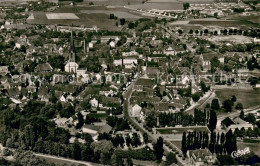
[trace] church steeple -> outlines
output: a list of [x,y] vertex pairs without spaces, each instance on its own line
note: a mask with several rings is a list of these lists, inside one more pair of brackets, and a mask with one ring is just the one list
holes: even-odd
[[73,33],[71,29],[71,38],[70,47],[70,51],[69,62],[75,62],[75,49],[73,37]]

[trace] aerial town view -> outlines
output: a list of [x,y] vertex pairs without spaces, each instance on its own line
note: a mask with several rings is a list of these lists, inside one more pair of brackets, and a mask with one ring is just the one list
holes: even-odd
[[260,0],[0,0],[0,165],[7,166],[101,166],[105,165],[118,166],[189,166],[260,165]]

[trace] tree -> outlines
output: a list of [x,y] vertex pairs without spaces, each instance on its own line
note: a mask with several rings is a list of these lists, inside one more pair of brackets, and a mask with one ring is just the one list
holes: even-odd
[[22,51],[20,52],[26,53],[27,48],[26,48],[23,44],[20,49]]
[[193,30],[191,29],[190,28],[189,34],[193,34]]
[[78,160],[82,159],[81,158],[81,148],[79,143],[78,142],[74,142],[76,143],[73,143],[72,148],[72,158]]
[[199,30],[195,30],[196,35],[200,34],[199,33]]
[[126,19],[122,18],[120,20],[120,25],[124,25],[125,24],[125,20]]
[[211,105],[211,109],[214,110],[219,110],[220,108],[219,102],[217,98],[214,98],[212,101]]
[[233,103],[230,99],[225,99],[227,100],[224,100],[223,104],[223,108],[224,108],[226,112],[231,112],[232,111],[232,107]]
[[232,152],[237,150],[236,140],[236,136],[234,135],[233,134],[231,128],[226,134],[226,140],[225,145],[224,145],[226,150],[228,154],[231,154]]
[[187,142],[186,136],[186,132],[183,132],[182,141],[182,151],[184,155],[185,157],[187,153],[187,144],[186,140]]
[[200,84],[201,88],[204,93],[208,91],[210,88],[206,86],[207,85],[203,82],[205,81],[201,81]]
[[133,162],[131,158],[129,157],[127,157],[126,164],[124,165],[129,166],[133,166]]
[[236,107],[234,107],[238,110],[243,110],[243,104],[241,103],[237,103]]
[[192,97],[193,101],[197,102],[200,98],[200,95],[196,93],[192,95]]
[[157,123],[156,119],[155,114],[156,113],[152,112],[148,114],[145,120],[145,123],[147,127],[152,128],[155,126],[156,126],[156,121]]
[[164,151],[163,146],[163,138],[161,137],[160,136],[157,140],[156,144],[154,146],[154,153],[156,157],[157,160],[160,161],[161,161],[161,160],[163,156]]
[[139,137],[137,133],[133,133],[132,141],[132,145],[135,147],[140,146],[138,145],[142,145],[141,144]]
[[146,133],[144,133],[143,136],[144,143],[147,144],[148,142],[148,134]]
[[179,36],[180,35],[184,32],[180,29],[178,29]]
[[134,29],[132,28],[136,27],[135,23],[131,22],[128,24],[128,28],[130,29]]
[[208,32],[208,29],[205,29],[204,32],[204,34],[208,34],[209,30]]
[[240,119],[244,119],[244,111],[242,109],[239,116]]
[[217,116],[215,111],[213,110],[210,111],[209,125],[208,126],[211,131],[214,131],[216,128],[217,120]]
[[178,160],[177,162],[176,154],[175,154],[171,152],[167,154],[165,164],[166,166],[171,165],[174,163],[177,164]]
[[63,70],[64,70],[64,66],[65,60],[63,56],[50,56],[52,57],[48,57],[50,58],[48,59],[51,66],[55,68],[57,68]]
[[255,124],[256,123],[256,119],[253,113],[251,113],[247,114],[247,116],[243,119],[246,121],[250,123]]
[[214,58],[210,60],[211,64],[211,71],[213,74],[220,65],[220,62],[218,58],[216,57],[214,57]]
[[183,7],[185,11],[186,10],[189,9],[190,5],[189,3],[183,3]]
[[232,95],[231,100],[233,103],[237,101],[236,96],[234,95]]
[[115,18],[114,14],[110,14],[110,18],[109,16],[110,19],[115,19]]
[[84,123],[84,119],[81,113],[79,111],[77,115],[78,119],[78,122],[76,126],[77,130],[78,129],[82,127]]
[[256,123],[257,127],[260,128],[260,121],[259,119]]

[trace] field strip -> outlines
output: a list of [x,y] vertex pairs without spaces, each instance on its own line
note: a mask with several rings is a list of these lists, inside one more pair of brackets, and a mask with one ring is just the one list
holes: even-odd
[[80,18],[73,13],[46,13],[46,15],[47,19],[51,20],[52,19],[78,19]]

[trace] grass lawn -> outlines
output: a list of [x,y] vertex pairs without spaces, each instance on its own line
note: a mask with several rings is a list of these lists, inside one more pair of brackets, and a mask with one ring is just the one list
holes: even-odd
[[195,131],[200,132],[209,132],[208,128],[206,127],[201,126],[201,127],[190,126],[188,127],[181,127],[165,128],[161,128],[156,130],[161,134],[181,134],[185,131],[186,133],[190,131],[191,132]]
[[235,103],[241,102],[243,104],[244,108],[247,108],[255,106],[260,104],[260,89],[247,90],[237,89],[222,89],[220,90],[216,90],[216,95],[219,99],[221,103],[226,99],[231,98],[232,95],[235,95],[237,99],[237,102]]

